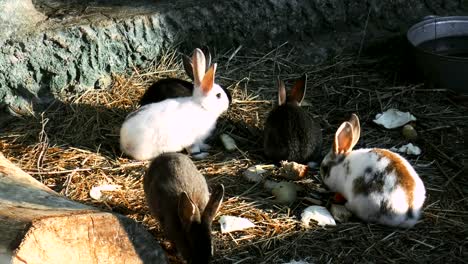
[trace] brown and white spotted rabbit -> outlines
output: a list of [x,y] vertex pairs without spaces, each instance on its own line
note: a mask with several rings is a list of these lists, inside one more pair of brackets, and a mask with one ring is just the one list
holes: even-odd
[[330,190],[342,194],[347,201],[345,207],[364,221],[399,227],[413,227],[420,217],[422,207],[426,197],[424,184],[410,163],[400,155],[386,149],[372,148],[353,150],[360,137],[360,126],[358,116],[353,114],[350,120],[341,124],[336,133],[331,151],[325,157],[321,165],[321,173],[324,183]]
[[306,163],[310,161],[317,161],[321,155],[322,135],[320,125],[312,119],[304,109],[300,107],[305,95],[306,87],[306,75],[303,75],[300,79],[296,81],[289,96],[287,96],[284,82],[278,79],[278,106],[273,109],[269,114],[266,121],[264,131],[264,152],[267,158],[275,162],[283,160],[293,161],[301,163]]
[[221,204],[224,193],[224,188],[222,184],[214,186],[210,197],[209,193],[208,186],[204,177],[197,169],[189,157],[180,153],[165,153],[160,155],[152,161],[147,172],[144,177],[144,189],[147,202],[151,213],[160,223],[167,238],[175,244],[177,250],[188,263],[199,264],[205,264],[210,262],[213,253],[212,246],[211,229],[212,221],[216,214]]

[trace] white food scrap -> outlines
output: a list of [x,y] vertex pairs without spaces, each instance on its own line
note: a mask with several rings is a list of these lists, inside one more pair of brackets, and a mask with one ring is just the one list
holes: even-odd
[[408,123],[409,122],[414,121],[417,119],[411,113],[407,112],[402,112],[396,109],[388,109],[388,110],[382,113],[377,114],[374,120],[372,121],[377,124],[381,125],[388,129],[392,129],[395,128],[400,127]]
[[253,182],[259,182],[263,180],[264,178],[263,174],[264,174],[269,171],[265,169],[269,169],[274,168],[274,165],[256,165],[249,167],[245,172],[244,170],[243,174],[248,181]]
[[404,145],[399,148],[391,148],[392,151],[396,151],[401,153],[405,153],[409,155],[420,155],[422,151],[421,150],[418,146],[413,145],[412,143],[407,143],[409,144]]
[[227,233],[235,231],[240,231],[248,228],[255,227],[255,224],[248,219],[240,217],[224,215],[220,217],[219,221],[222,233]]
[[117,185],[102,185],[98,186],[93,186],[90,191],[90,197],[96,200],[100,200],[102,197],[102,191],[113,191],[118,190],[123,186]]
[[306,227],[309,227],[310,220],[312,220],[316,221],[319,226],[331,225],[335,227],[336,223],[334,219],[330,213],[325,207],[321,206],[309,206],[302,212],[301,217],[302,224]]

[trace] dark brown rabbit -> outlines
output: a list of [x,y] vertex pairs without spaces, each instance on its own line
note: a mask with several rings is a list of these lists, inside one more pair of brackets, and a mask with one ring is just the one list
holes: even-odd
[[147,172],[144,177],[144,189],[147,202],[153,216],[158,219],[162,227],[167,238],[172,241],[185,260],[189,263],[199,264],[204,263],[209,263],[213,255],[212,246],[211,229],[212,221],[216,214],[221,204],[224,193],[224,188],[222,184],[214,186],[211,196],[209,195],[208,186],[204,177],[199,171],[188,156],[178,153],[164,153],[152,161]]
[[306,163],[310,161],[316,161],[320,158],[322,142],[322,135],[320,126],[308,114],[305,110],[300,107],[305,95],[307,75],[304,75],[296,81],[289,96],[286,96],[286,91],[284,82],[278,79],[278,106],[273,109],[269,114],[266,121],[264,131],[264,152],[267,158],[275,162],[283,160],[293,161],[301,163]]
[[[193,76],[193,68],[191,58],[185,55],[182,55],[184,69],[187,75],[193,82],[175,78],[170,78],[162,79],[154,83],[149,87],[141,98],[139,102],[140,106],[152,103],[163,101],[169,98],[186,97],[192,96],[193,90],[194,85],[193,84],[194,77]],[[211,65],[211,55],[209,51],[208,47],[204,46],[202,50],[205,56],[206,66],[205,73]],[[222,87],[226,93],[230,103],[231,101],[231,96],[228,90]]]

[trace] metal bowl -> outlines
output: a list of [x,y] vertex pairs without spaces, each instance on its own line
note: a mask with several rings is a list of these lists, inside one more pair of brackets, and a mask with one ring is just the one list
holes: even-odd
[[420,22],[412,26],[407,33],[407,38],[413,49],[417,65],[424,76],[427,82],[435,87],[451,89],[459,93],[468,93],[468,16],[453,16],[445,17],[431,16],[425,18]]

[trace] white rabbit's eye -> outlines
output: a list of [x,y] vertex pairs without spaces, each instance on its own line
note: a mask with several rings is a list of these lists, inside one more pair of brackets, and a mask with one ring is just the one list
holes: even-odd
[[221,93],[217,93],[216,96],[218,99],[221,98]]

